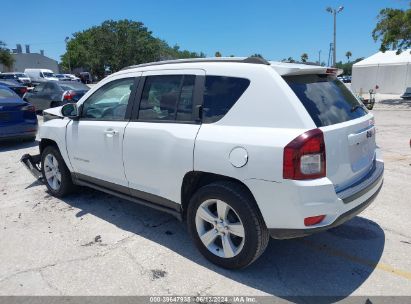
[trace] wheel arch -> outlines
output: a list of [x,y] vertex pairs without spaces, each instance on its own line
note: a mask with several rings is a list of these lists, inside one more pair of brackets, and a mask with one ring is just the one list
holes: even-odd
[[56,148],[60,150],[57,143],[53,140],[46,138],[42,138],[39,144],[40,154],[42,154],[44,150],[47,146],[55,146]]
[[182,217],[184,221],[186,219],[187,211],[190,200],[194,193],[201,187],[212,183],[226,181],[230,181],[239,185],[246,191],[254,203],[259,212],[261,212],[256,201],[254,196],[249,188],[241,181],[232,177],[227,176],[208,172],[198,171],[191,171],[186,173],[183,179],[181,190],[181,197]]

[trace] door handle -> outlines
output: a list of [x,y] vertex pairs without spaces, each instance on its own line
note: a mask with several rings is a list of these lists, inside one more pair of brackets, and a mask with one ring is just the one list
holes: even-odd
[[118,135],[119,132],[116,130],[110,129],[108,129],[104,131],[105,132],[103,133],[107,135],[105,136],[112,137],[116,135]]

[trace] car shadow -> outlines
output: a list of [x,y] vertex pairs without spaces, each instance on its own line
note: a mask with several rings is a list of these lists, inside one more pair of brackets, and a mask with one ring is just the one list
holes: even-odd
[[[167,214],[87,188],[82,188],[76,193],[62,200],[68,204],[81,210],[75,216],[80,217],[86,214],[90,214],[113,224],[120,228],[167,247],[182,256],[217,273],[235,281],[261,291],[265,293],[297,303],[332,303],[343,299],[351,294],[362,285],[374,270],[383,252],[385,241],[385,234],[379,225],[374,222],[359,216],[344,224],[331,230],[300,239],[286,240],[271,240],[264,254],[254,263],[247,268],[235,271],[219,268],[202,257],[191,241],[185,225]],[[141,229],[141,223],[145,225],[145,229]],[[104,239],[104,230],[100,233]]]
[[410,108],[411,108],[411,100],[407,99],[387,99],[379,101],[379,104],[395,106],[406,106]]
[[17,140],[4,140],[0,141],[0,152],[6,152],[16,150],[24,149],[36,146],[38,146],[38,142],[34,140],[28,141],[23,140],[19,140],[15,139]]

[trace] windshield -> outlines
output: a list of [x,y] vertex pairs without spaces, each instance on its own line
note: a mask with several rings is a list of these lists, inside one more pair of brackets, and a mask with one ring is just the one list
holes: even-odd
[[56,76],[52,73],[48,72],[43,72],[43,76],[46,77],[54,77]]
[[295,76],[285,76],[284,79],[288,84],[300,100],[315,123],[319,127],[331,125],[347,121],[364,116],[368,113],[361,102],[357,99],[345,85],[334,76],[326,75],[299,75]]
[[84,83],[72,82],[74,83],[70,83],[60,84],[60,87],[64,90],[89,90],[89,87],[83,84]]
[[17,77],[22,77],[27,78],[27,75],[26,75],[22,73],[18,73],[14,75]]

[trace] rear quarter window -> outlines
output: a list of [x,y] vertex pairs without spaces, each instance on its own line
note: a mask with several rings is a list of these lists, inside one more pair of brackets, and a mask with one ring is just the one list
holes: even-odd
[[243,78],[219,76],[206,76],[204,93],[203,110],[203,123],[212,123],[221,119],[233,106],[249,86],[250,80]]
[[300,100],[318,128],[319,127],[331,125],[340,123],[361,117],[368,113],[363,105],[351,92],[345,85],[334,76],[326,75],[299,75],[295,76],[285,76],[284,79],[288,84]]

